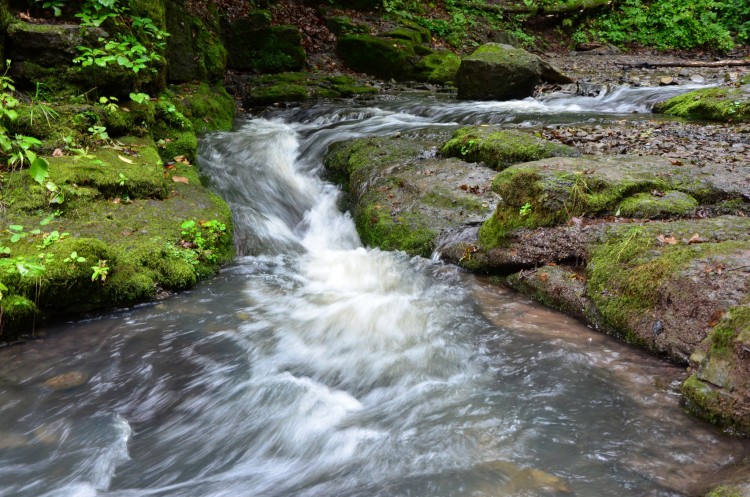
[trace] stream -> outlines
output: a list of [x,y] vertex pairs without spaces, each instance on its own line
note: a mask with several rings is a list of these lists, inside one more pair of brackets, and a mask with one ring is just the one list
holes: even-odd
[[[239,257],[212,280],[167,299],[43,330],[45,338],[0,350],[0,497],[178,496],[183,497],[526,496],[697,496],[714,473],[748,456],[749,445],[687,415],[679,405],[679,386],[685,370],[640,352],[489,282],[440,262],[362,247],[349,215],[338,210],[339,189],[322,179],[322,157],[331,142],[424,128],[453,129],[459,124],[495,123],[515,127],[654,118],[646,113],[655,100],[690,89],[682,88],[624,88],[600,97],[565,97],[507,102],[457,102],[449,98],[402,94],[361,102],[318,103],[239,120],[234,132],[211,134],[202,140],[199,162],[212,187],[232,206]],[[53,389],[43,383],[53,376],[73,372],[87,381],[75,388]]]

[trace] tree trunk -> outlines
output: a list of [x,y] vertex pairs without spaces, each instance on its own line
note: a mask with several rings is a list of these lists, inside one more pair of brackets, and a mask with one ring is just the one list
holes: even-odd
[[539,5],[536,1],[529,6],[525,5],[505,5],[493,4],[485,5],[463,2],[459,2],[459,5],[465,8],[472,8],[488,12],[493,12],[501,14],[522,14],[531,16],[552,15],[557,15],[570,13],[578,11],[594,10],[617,3],[616,0],[575,0],[564,3],[549,5]]

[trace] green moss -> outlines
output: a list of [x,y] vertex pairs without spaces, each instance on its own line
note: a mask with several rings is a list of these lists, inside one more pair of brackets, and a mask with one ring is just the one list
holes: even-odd
[[421,62],[425,72],[424,79],[430,83],[445,84],[453,81],[455,77],[461,62],[460,58],[451,52],[445,51],[441,51],[430,54],[424,57]]
[[246,101],[252,106],[256,106],[265,105],[282,102],[305,101],[309,98],[307,87],[298,84],[288,83],[281,83],[272,86],[255,88],[251,89],[249,98]]
[[403,80],[418,79],[419,71],[417,65],[418,60],[412,43],[403,40],[382,38],[374,36],[361,34],[363,35],[348,35],[340,38],[337,47],[337,53],[348,67],[356,71],[362,72],[384,78],[393,78],[397,80]]
[[743,497],[744,493],[741,488],[733,486],[727,485],[722,485],[711,490],[705,497]]
[[502,170],[515,163],[526,162],[557,156],[575,156],[580,155],[574,148],[540,139],[528,133],[512,130],[497,130],[492,128],[468,127],[457,130],[454,134],[452,139],[443,145],[441,152],[447,156],[460,158],[472,162],[483,162],[490,167],[497,170]]
[[169,87],[174,96],[172,102],[180,113],[191,122],[193,130],[197,133],[201,133],[220,130],[228,130],[232,129],[237,106],[233,98],[222,85],[210,85],[206,83],[188,84]]
[[174,161],[176,157],[183,156],[187,158],[191,163],[195,162],[197,153],[198,141],[196,135],[191,131],[176,131],[165,133],[158,146],[159,154],[162,159],[165,163]]
[[[707,258],[714,254],[731,253],[746,247],[746,242],[729,239],[725,241],[708,242],[700,244],[661,244],[657,238],[671,232],[677,240],[688,239],[695,230],[700,228],[689,222],[682,224],[674,222],[668,226],[663,223],[654,223],[626,226],[614,226],[607,232],[605,241],[592,249],[587,269],[588,279],[587,292],[609,327],[627,334],[632,320],[636,320],[655,306],[659,298],[660,290],[665,282],[674,278],[693,261]],[[731,334],[720,332],[717,336],[721,343]],[[710,224],[705,224],[703,233],[711,232]]]
[[721,421],[721,417],[712,409],[719,405],[721,401],[720,394],[693,374],[686,379],[682,385],[681,392],[686,402],[686,406],[692,412],[710,423],[717,424]]
[[441,208],[452,209],[457,207],[469,212],[476,212],[474,213],[484,212],[485,208],[481,199],[475,197],[463,196],[456,196],[454,193],[442,188],[438,188],[428,192],[420,200],[429,205]]
[[[29,235],[17,243],[11,243],[9,231],[0,232],[0,243],[12,247],[12,256],[42,262],[46,269],[40,278],[22,278],[17,275],[3,275],[2,282],[9,287],[6,297],[17,295],[33,302],[39,310],[39,318],[72,315],[129,304],[153,297],[158,287],[182,289],[211,274],[233,257],[231,214],[227,205],[217,196],[206,191],[200,184],[197,168],[178,163],[167,173],[187,179],[188,183],[165,181],[163,168],[154,164],[155,174],[151,177],[148,166],[159,161],[154,145],[145,140],[126,138],[122,149],[101,149],[91,152],[108,162],[103,166],[90,163],[91,159],[80,159],[77,163],[71,156],[50,158],[53,180],[66,189],[66,199],[62,205],[49,205],[42,189],[36,184],[30,184],[25,170],[6,174],[2,192],[5,209],[0,218],[2,225],[20,224]],[[212,249],[216,261],[201,260],[193,251],[179,247],[182,222],[189,219],[200,220],[215,219],[229,227]],[[27,313],[18,319],[19,325],[4,327],[4,340],[29,330],[33,313]],[[141,184],[152,184],[166,192],[169,186],[169,195],[143,197]],[[108,269],[106,280],[92,280],[93,266],[104,264]],[[62,234],[59,240],[43,246],[43,239],[54,230]],[[60,211],[48,226],[40,223],[53,210]],[[114,185],[120,171],[127,171],[125,185]],[[40,201],[22,202],[22,198],[35,198],[37,189],[41,191]],[[111,194],[123,195],[128,191],[131,197],[129,201],[119,198],[112,200]],[[72,252],[86,261],[69,260]],[[39,228],[42,233],[32,234],[33,228]],[[87,187],[77,184],[87,180]],[[134,163],[123,161],[118,155]]]
[[5,295],[0,302],[0,341],[4,341],[15,336],[29,334],[33,331],[33,321],[37,313],[37,306],[28,298],[21,295]]
[[401,250],[411,255],[419,255],[428,258],[434,248],[434,241],[437,234],[431,229],[429,220],[423,218],[414,212],[403,216],[395,215],[383,211],[379,204],[372,199],[366,199],[364,207],[358,209],[354,219],[363,244],[385,250]]
[[711,354],[724,355],[728,354],[731,350],[734,343],[739,342],[743,344],[750,342],[750,306],[739,306],[729,309],[722,320],[714,329],[709,337],[710,349]]
[[113,148],[102,148],[96,151],[93,159],[81,159],[75,156],[52,157],[48,159],[50,166],[50,179],[59,186],[67,185],[90,186],[96,188],[100,193],[109,198],[127,196],[132,199],[153,197],[162,199],[167,193],[167,185],[164,179],[164,173],[160,158],[151,139],[124,136],[121,140],[125,148],[121,150]]
[[625,199],[619,206],[620,215],[626,217],[656,219],[688,216],[695,212],[699,204],[691,195],[677,191],[671,190],[659,195],[644,192]]
[[712,120],[725,122],[729,121],[738,122],[750,122],[750,99],[747,93],[738,88],[719,87],[697,90],[674,97],[655,106],[653,111],[657,112],[691,119]]
[[331,16],[324,19],[325,24],[328,29],[337,36],[352,34],[365,34],[369,33],[369,28],[367,25],[354,22],[349,16]]

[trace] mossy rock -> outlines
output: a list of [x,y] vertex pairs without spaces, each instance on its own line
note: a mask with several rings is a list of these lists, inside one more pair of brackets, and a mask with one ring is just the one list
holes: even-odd
[[[197,83],[170,86],[165,95],[175,107],[180,114],[190,121],[193,130],[197,133],[202,133],[214,131],[227,131],[232,129],[233,124],[237,109],[237,105],[234,99],[221,84],[213,85],[203,82]],[[179,131],[186,128],[176,122],[173,126]]]
[[699,205],[697,201],[691,195],[681,192],[672,190],[665,192],[646,192],[637,194],[624,200],[620,205],[619,214],[625,217],[635,218],[658,219],[684,217],[691,215],[695,212]]
[[388,31],[378,34],[382,37],[403,40],[411,43],[412,44],[429,44],[431,40],[431,34],[427,29],[417,25],[412,25],[410,26],[398,26]]
[[700,347],[690,358],[693,374],[683,385],[683,393],[687,400],[687,407],[698,416],[725,427],[745,433],[750,433],[750,400],[747,394],[750,389],[750,367],[746,360],[750,344],[750,305],[746,304],[733,307],[726,310],[723,317],[704,340]]
[[420,64],[422,68],[423,75],[422,79],[435,84],[445,84],[453,82],[461,62],[461,58],[449,51],[439,51],[427,55],[421,60]]
[[284,102],[297,102],[307,100],[309,97],[307,86],[291,83],[280,83],[275,85],[253,88],[245,101],[245,105],[249,107],[266,105]]
[[[10,260],[38,261],[46,267],[40,277],[29,278],[16,271],[3,274],[2,281],[8,289],[0,303],[5,316],[22,316],[4,319],[1,325],[3,340],[32,332],[31,319],[36,315],[38,321],[57,316],[78,316],[82,313],[113,308],[153,298],[159,288],[184,289],[213,273],[234,256],[231,213],[226,203],[202,187],[197,167],[176,163],[168,170],[161,165],[155,146],[142,138],[127,138],[120,149],[101,149],[89,151],[94,158],[50,157],[50,177],[66,195],[63,204],[50,204],[50,194],[30,179],[25,170],[7,174],[1,200],[6,207],[0,219],[3,225],[16,224],[23,226],[25,236],[13,244],[6,229],[0,237],[0,244],[11,247]],[[200,224],[200,220],[215,220],[224,225],[209,252],[184,247],[182,222],[195,220],[200,231],[209,229]],[[106,278],[94,277],[93,266],[105,268]]]
[[522,49],[497,43],[488,43],[480,47],[470,55],[463,58],[456,76],[455,82],[458,89],[458,98],[474,100],[503,100],[520,99],[532,96],[536,85],[542,81],[561,83],[573,82],[553,66],[539,57]]
[[166,8],[167,15],[166,24],[171,35],[167,41],[168,81],[172,83],[185,83],[199,81],[217,82],[222,80],[227,64],[227,51],[221,40],[220,33],[219,13],[214,9],[208,9],[212,16],[208,19],[203,19],[186,13],[182,2],[172,1],[166,1]]
[[123,137],[121,140],[122,148],[101,148],[93,158],[83,158],[73,155],[48,158],[50,166],[50,180],[61,187],[68,188],[89,187],[95,189],[106,198],[127,197],[131,199],[146,198],[164,198],[168,192],[168,185],[165,180],[162,162],[151,138]]
[[578,151],[571,147],[541,139],[529,133],[513,130],[506,130],[493,127],[478,127],[474,126],[460,129],[454,132],[452,139],[442,146],[441,151],[446,156],[457,157],[470,162],[484,162],[488,167],[500,171],[516,163],[533,161],[553,157],[573,157],[581,155]]
[[[493,181],[493,189],[501,198],[497,210],[491,218],[484,223],[480,231],[480,240],[484,248],[497,247],[507,233],[520,228],[532,228],[562,224],[576,217],[604,217],[622,213],[623,203],[627,208],[644,202],[644,193],[676,191],[689,196],[705,206],[722,203],[732,198],[745,205],[749,190],[738,171],[727,171],[711,165],[701,168],[679,166],[666,159],[650,157],[613,156],[609,157],[586,157],[576,158],[560,157],[513,165],[499,173]],[[688,203],[679,204],[689,210],[693,204],[685,197],[679,197]],[[685,209],[675,209],[678,218],[685,215]],[[669,215],[668,209],[663,209],[661,215]]]
[[727,122],[750,122],[750,86],[746,85],[739,88],[733,87],[721,87],[701,89],[686,93],[669,99],[654,106],[654,112],[691,119]]
[[353,70],[388,79],[392,78],[401,81],[419,79],[420,72],[419,67],[420,57],[415,53],[413,42],[397,39],[389,39],[365,34],[343,36],[338,40],[337,53],[348,67]]
[[729,306],[739,304],[743,298],[744,277],[730,273],[716,280],[723,268],[747,263],[750,250],[750,219],[741,217],[723,216],[716,218],[610,226],[591,249],[586,270],[588,280],[587,294],[603,318],[603,324],[629,341],[649,350],[669,356],[679,362],[686,362],[695,349],[709,334],[711,322]]
[[356,23],[348,16],[329,16],[324,18],[324,22],[327,28],[333,33],[338,36],[353,34],[368,34],[370,30],[366,24]]
[[433,251],[442,232],[479,221],[489,213],[491,202],[486,189],[492,175],[485,168],[453,159],[433,159],[426,151],[434,149],[444,136],[437,137],[424,132],[416,132],[397,137],[363,138],[335,144],[330,147],[325,160],[326,171],[330,179],[343,185],[349,195],[348,200],[362,243],[387,250],[402,250],[410,254],[428,257]]
[[222,37],[224,44],[228,51],[228,67],[238,70],[274,73],[299,70],[305,67],[306,55],[301,45],[301,34],[296,26],[284,25],[258,29],[251,18],[243,18],[237,20],[224,22],[222,26]]

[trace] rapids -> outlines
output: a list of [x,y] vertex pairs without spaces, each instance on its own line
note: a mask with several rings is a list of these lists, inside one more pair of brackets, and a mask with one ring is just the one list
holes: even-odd
[[[604,96],[506,102],[465,102],[409,95],[386,97],[363,104],[335,102],[274,111],[263,117],[242,119],[234,131],[203,138],[199,162],[212,187],[232,206],[239,258],[212,280],[168,299],[45,330],[46,338],[0,350],[0,497],[34,497],[405,496],[684,496],[699,493],[702,479],[746,456],[748,445],[686,415],[677,402],[682,370],[590,330],[576,322],[440,262],[362,247],[349,215],[338,210],[339,190],[321,179],[323,153],[332,142],[426,127],[451,128],[464,123],[500,123],[516,126],[642,118],[651,103],[673,89],[622,89]],[[52,389],[44,381],[74,370],[88,380],[77,388]]]

